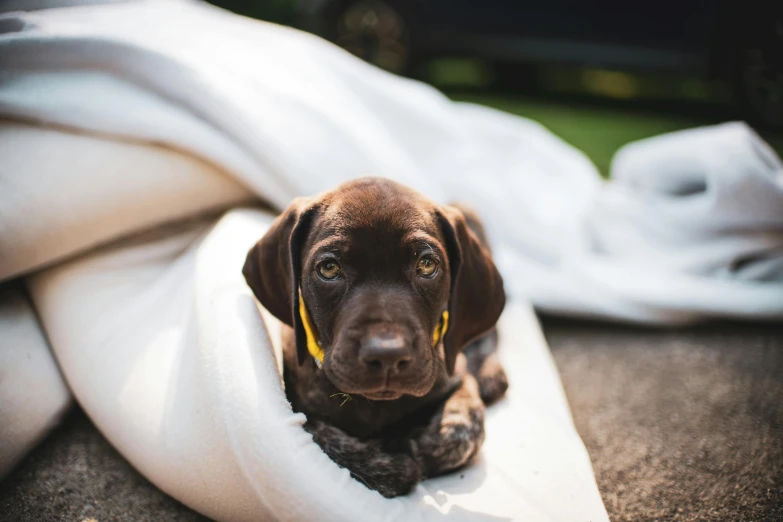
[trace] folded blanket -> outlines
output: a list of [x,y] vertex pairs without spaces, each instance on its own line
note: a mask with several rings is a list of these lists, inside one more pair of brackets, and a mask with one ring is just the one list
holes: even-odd
[[[271,222],[271,215],[242,212],[232,214],[215,227],[209,217],[141,233],[29,277],[31,292],[66,379],[83,408],[112,443],[150,480],[183,502],[219,520],[268,519],[367,520],[367,512],[426,520],[448,513],[451,518],[479,520],[491,515],[538,520],[606,519],[583,446],[575,432],[550,357],[534,319],[524,306],[512,305],[503,324],[505,364],[514,382],[508,401],[489,411],[487,444],[480,460],[465,472],[425,483],[400,507],[357,484],[319,452],[287,405],[280,386],[281,360],[269,351],[279,339],[276,321],[255,306],[239,270],[247,250]],[[51,165],[73,165],[68,174],[83,184],[101,183],[107,167],[120,164],[126,173],[143,172],[141,207],[119,205],[101,219],[123,224],[122,236],[136,214],[166,211],[165,197],[176,199],[177,194],[145,177],[152,174],[175,180],[190,174],[197,186],[204,170],[159,147],[148,148],[7,122],[2,128],[17,140],[6,156],[18,170],[5,169],[6,187],[24,181],[30,172],[47,172]],[[22,308],[28,319],[19,321],[20,297],[7,296],[8,306],[0,306],[0,323],[17,325],[0,329],[3,340],[2,372],[19,377],[3,379],[3,427],[15,445],[14,460],[2,455],[6,469],[48,429],[70,400],[48,351],[29,305]],[[73,238],[100,240],[95,223],[43,206],[37,220],[56,224]],[[79,198],[90,191],[76,190],[63,202],[101,217],[102,208]],[[34,388],[23,385],[34,370],[48,379]],[[80,162],[79,157],[92,151],[102,161]],[[296,449],[282,448],[273,441],[297,441]],[[29,347],[14,340],[21,326]],[[46,155],[34,154],[36,143],[47,151]],[[107,183],[105,195],[118,198]],[[42,236],[42,251],[51,244]]]
[[162,222],[185,218],[198,213],[217,211],[252,200],[252,193],[208,163],[163,147],[114,140],[14,122],[0,120],[0,187],[4,187],[0,195],[0,280],[24,273],[106,242]]
[[54,426],[71,404],[71,396],[52,356],[33,309],[18,284],[0,287],[0,442],[0,479]]
[[682,131],[630,144],[619,151],[612,164],[613,181],[600,192],[583,225],[586,242],[582,270],[592,278],[659,311],[656,319],[671,324],[691,322],[701,317],[726,317],[750,319],[780,319],[783,308],[783,164],[775,152],[744,123],[728,123],[719,126]]
[[453,520],[457,521],[526,520],[541,521],[608,520],[596,488],[588,457],[573,425],[554,365],[529,306],[510,304],[499,325],[502,355],[511,384],[506,400],[488,410],[486,443],[477,462],[462,471],[420,483],[411,495],[389,501],[350,477],[349,472],[334,465],[301,427],[305,417],[293,413],[281,386],[279,359],[279,324],[258,307],[240,272],[247,251],[265,231],[275,216],[254,211],[235,210],[217,222],[197,222],[155,231],[42,272],[30,278],[31,292],[74,395],[103,433],[135,467],[165,491],[203,513],[218,520],[345,521],[393,520],[408,521]]
[[[293,197],[313,194],[359,175],[373,174],[394,178],[442,202],[458,199],[476,207],[484,218],[506,275],[510,294],[529,297],[537,307],[554,312],[658,323],[685,323],[716,316],[774,318],[783,316],[780,246],[783,242],[783,169],[779,158],[750,130],[736,124],[730,134],[718,127],[634,145],[619,154],[615,167],[617,180],[604,185],[587,158],[532,122],[471,104],[455,104],[428,86],[382,72],[314,36],[287,28],[238,17],[203,3],[179,1],[139,2],[4,15],[0,24],[0,116],[44,122],[141,141],[161,143],[195,155],[224,170],[274,207],[283,208]],[[702,197],[692,191],[703,185]],[[713,198],[720,185],[723,196]]]

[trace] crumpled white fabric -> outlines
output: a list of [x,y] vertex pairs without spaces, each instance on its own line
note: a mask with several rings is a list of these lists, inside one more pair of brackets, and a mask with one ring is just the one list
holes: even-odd
[[330,461],[301,426],[305,417],[292,412],[279,381],[279,324],[267,312],[261,313],[240,272],[247,251],[271,224],[274,215],[248,210],[234,210],[218,221],[195,222],[175,230],[162,230],[48,269],[30,278],[30,289],[72,390],[93,421],[126,458],[163,490],[216,520],[428,521],[432,520],[479,521],[515,520],[534,521],[608,520],[592,475],[589,458],[574,428],[552,360],[530,307],[516,302],[509,305],[499,324],[502,357],[511,382],[507,398],[488,410],[486,442],[477,461],[462,471],[420,483],[412,494],[391,501],[368,489]]
[[59,129],[0,120],[0,258],[0,280],[39,268],[114,239],[154,225],[253,201],[252,193],[208,163],[160,146],[108,139],[86,134],[63,132]]
[[617,153],[612,164],[613,179],[598,195],[583,224],[588,254],[582,270],[595,280],[644,302],[648,310],[658,310],[654,320],[671,324],[692,322],[702,317],[727,317],[747,319],[779,319],[783,292],[783,165],[774,150],[744,123],[734,122],[720,125],[677,132],[629,144]]
[[[268,520],[433,520],[447,514],[453,519],[483,520],[498,516],[514,520],[606,520],[584,448],[573,427],[551,358],[530,309],[519,303],[510,305],[501,325],[504,362],[514,382],[508,400],[490,410],[487,428],[489,435],[480,460],[464,472],[425,483],[399,505],[365,489],[327,460],[300,427],[302,417],[293,415],[280,389],[281,359],[273,359],[269,348],[279,342],[277,323],[266,314],[264,325],[239,271],[246,251],[271,223],[272,215],[251,211],[234,211],[216,225],[209,215],[118,240],[98,250],[28,276],[32,298],[72,391],[91,419],[128,460],[158,486],[190,506],[219,520],[263,519]],[[48,221],[57,226],[62,236],[53,246],[61,254],[63,245],[100,241],[106,233],[126,234],[135,220],[148,219],[150,212],[175,211],[178,205],[159,210],[151,201],[175,201],[182,192],[180,180],[192,174],[188,205],[237,205],[225,195],[243,196],[224,185],[231,180],[198,161],[186,161],[173,151],[114,143],[103,138],[7,122],[0,124],[0,135],[14,136],[13,146],[6,149],[14,169],[0,170],[0,181],[16,190],[0,194],[0,198],[29,193],[59,165],[79,166],[58,181],[58,194],[40,194],[64,204],[43,207],[31,231]],[[31,417],[22,400],[14,400],[10,413],[29,424],[53,421],[51,417]],[[32,390],[17,383],[2,396],[28,398]],[[69,395],[63,385],[57,395],[46,395],[50,404],[68,403]],[[135,183],[128,179],[111,187],[112,176],[140,172]],[[90,182],[103,189],[108,203],[82,187]],[[26,216],[17,221],[6,218],[3,223],[23,229]],[[79,162],[87,153],[103,161]],[[3,370],[19,371],[18,364],[4,364]],[[123,163],[119,172],[102,165]],[[101,223],[81,217],[94,215]]]
[[[442,201],[461,199],[481,210],[505,272],[521,274],[508,280],[510,292],[530,298],[537,307],[554,312],[658,323],[685,323],[717,316],[775,318],[783,316],[780,246],[783,242],[783,169],[779,158],[743,124],[676,135],[634,145],[619,154],[613,170],[617,181],[603,183],[587,158],[533,122],[472,104],[455,104],[427,85],[386,74],[316,37],[292,29],[238,17],[203,3],[178,1],[140,2],[5,15],[0,23],[0,115],[45,122],[142,141],[156,141],[196,155],[221,168],[277,208],[283,208],[293,196],[314,194],[358,175],[375,174],[394,178]],[[693,177],[710,181],[703,199],[663,187],[686,186]],[[711,197],[722,186],[723,197]]]
[[21,458],[44,436],[53,428],[72,403],[71,396],[57,366],[35,314],[20,285],[15,284],[0,287],[0,480],[4,477]]

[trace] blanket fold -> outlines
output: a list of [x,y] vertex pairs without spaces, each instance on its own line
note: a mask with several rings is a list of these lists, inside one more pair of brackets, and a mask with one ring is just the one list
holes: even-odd
[[61,375],[33,309],[19,283],[9,285],[0,286],[0,477],[1,480],[12,468],[44,436],[53,428],[72,403],[71,395]]

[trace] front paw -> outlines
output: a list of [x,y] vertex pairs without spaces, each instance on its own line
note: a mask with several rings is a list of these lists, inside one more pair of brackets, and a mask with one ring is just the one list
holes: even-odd
[[389,498],[409,494],[422,479],[422,473],[419,464],[410,456],[402,453],[390,454],[379,453],[369,462],[358,463],[354,466],[349,468],[353,477],[364,484],[369,488],[377,491],[385,497]]
[[408,494],[423,477],[419,464],[406,451],[412,452],[410,447],[403,447],[392,450],[384,448],[384,440],[361,440],[347,434],[333,425],[317,420],[308,420],[303,427],[313,435],[313,439],[321,448],[338,466],[348,469],[353,477],[364,484],[369,488],[377,491],[387,498]]
[[477,454],[485,438],[484,425],[484,408],[477,408],[470,411],[468,415],[460,414],[444,415],[439,422],[431,424],[417,439],[417,459],[420,464],[425,475],[431,477],[452,471],[465,465]]
[[484,362],[477,373],[476,378],[478,384],[480,396],[483,402],[487,405],[494,403],[505,395],[509,385],[506,374],[496,354],[491,354]]

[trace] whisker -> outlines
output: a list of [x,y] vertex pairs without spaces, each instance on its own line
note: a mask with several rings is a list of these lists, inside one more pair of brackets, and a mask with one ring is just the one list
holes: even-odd
[[343,400],[340,405],[340,407],[342,407],[348,402],[352,400],[353,400],[353,398],[350,394],[339,392],[331,395],[330,394],[330,398],[334,397],[339,396],[343,398]]

